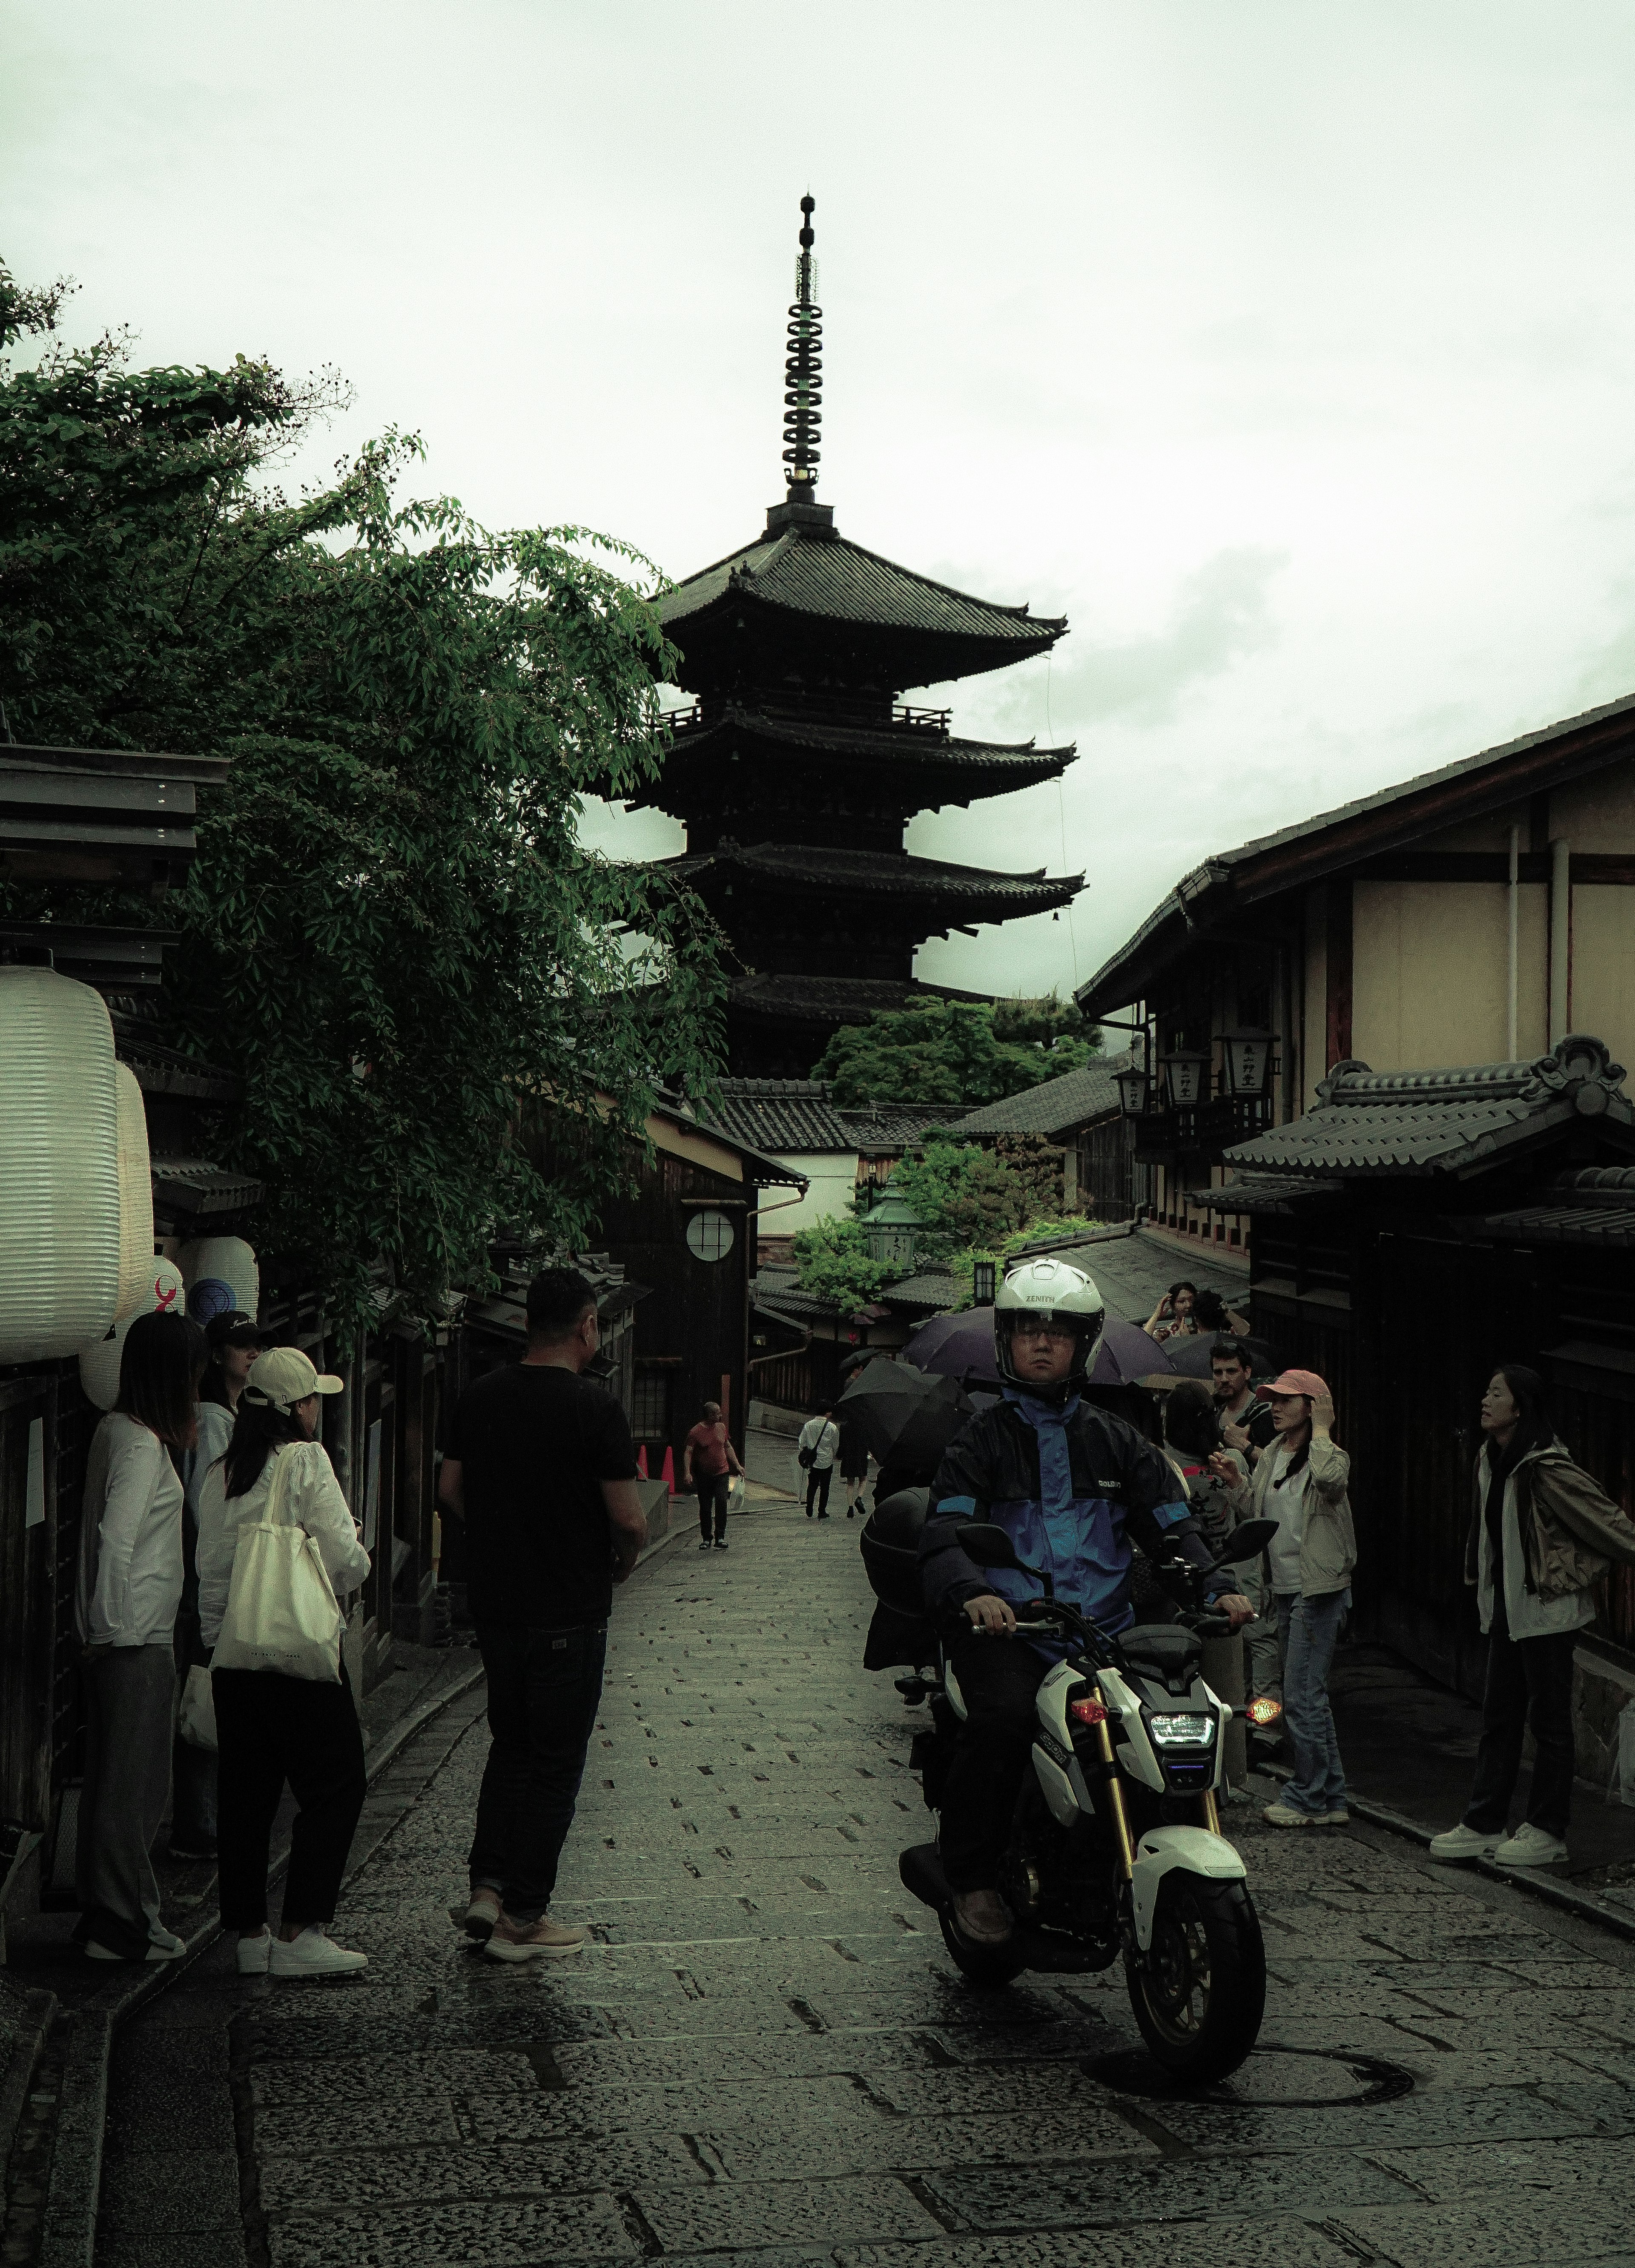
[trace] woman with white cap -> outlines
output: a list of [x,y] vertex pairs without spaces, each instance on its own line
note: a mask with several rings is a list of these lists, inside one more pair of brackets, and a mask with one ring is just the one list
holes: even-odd
[[[337,1645],[335,1680],[293,1675],[278,1669],[211,1667],[218,1741],[218,1868],[222,1922],[239,1933],[239,1972],[301,1977],[361,1970],[367,1956],[335,1945],[327,1934],[366,1788],[363,1741],[353,1698]],[[263,1522],[272,1507],[313,1539],[337,1596],[361,1583],[371,1564],[326,1452],[315,1440],[320,1397],[342,1391],[341,1378],[320,1374],[300,1350],[281,1346],[259,1355],[248,1372],[226,1453],[209,1471],[200,1497],[199,1618],[204,1646],[216,1647],[226,1614],[240,1531]],[[287,1781],[298,1801],[280,1928],[275,1939],[267,1927],[267,1882],[272,1825]]]

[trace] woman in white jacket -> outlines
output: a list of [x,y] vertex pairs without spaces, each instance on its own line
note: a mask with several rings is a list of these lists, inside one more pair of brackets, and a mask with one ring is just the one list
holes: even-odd
[[[211,1668],[218,1742],[217,1831],[220,1907],[224,1926],[238,1931],[239,1973],[312,1977],[362,1969],[367,1956],[336,1945],[327,1934],[366,1788],[363,1739],[343,1661],[335,1683],[261,1669]],[[214,1649],[227,1606],[239,1531],[263,1520],[281,1471],[279,1514],[313,1538],[337,1596],[360,1585],[371,1564],[317,1432],[320,1397],[342,1390],[341,1379],[320,1374],[300,1351],[284,1346],[260,1355],[250,1369],[225,1455],[209,1469],[200,1498],[199,1613],[203,1642]],[[280,1928],[275,1940],[267,1926],[267,1883],[272,1826],[287,1781],[298,1801]]]
[[185,1452],[194,1442],[196,1378],[188,1326],[180,1315],[157,1313],[136,1317],[125,1335],[116,1406],[99,1423],[88,1454],[75,1601],[86,1722],[85,1771],[77,1823],[75,1886],[83,1917],[76,1934],[91,1959],[158,1962],[186,1949],[159,1922],[159,1895],[150,1854],[170,1799],[172,1736],[176,1693],[173,1635],[183,1584],[182,1484],[170,1451]]

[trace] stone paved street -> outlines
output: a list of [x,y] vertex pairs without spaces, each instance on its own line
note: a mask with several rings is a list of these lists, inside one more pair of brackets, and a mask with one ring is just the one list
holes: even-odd
[[947,1963],[931,1918],[898,1885],[896,1855],[926,1820],[906,1759],[910,1719],[890,1684],[858,1666],[869,1603],[852,1527],[770,1503],[735,1522],[730,1552],[700,1556],[688,1537],[642,1568],[616,1604],[606,1697],[556,1911],[593,1926],[594,1948],[543,1975],[489,1964],[452,1925],[485,1743],[480,1695],[450,1708],[377,1784],[338,1933],[372,1955],[365,1978],[325,1984],[239,1984],[222,1948],[127,2029],[115,2053],[99,2256],[106,2268],[439,2268],[726,2257],[734,2268],[1016,2268],[1087,2261],[1101,2268],[1343,2268],[1361,2259],[1416,2268],[1635,2261],[1627,2189],[1635,2130],[1635,1950],[1500,1883],[1433,1868],[1414,1846],[1373,1830],[1277,1836],[1251,1808],[1233,1811],[1266,1930],[1273,1979],[1262,2052],[1206,2102],[1116,2092],[1090,2066],[1136,2039],[1119,1972],[974,1997]]

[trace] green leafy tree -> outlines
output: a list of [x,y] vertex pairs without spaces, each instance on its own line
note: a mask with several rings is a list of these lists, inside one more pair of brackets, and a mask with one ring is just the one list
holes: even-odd
[[[343,1323],[372,1315],[371,1265],[384,1256],[403,1312],[437,1314],[448,1285],[480,1278],[496,1225],[569,1243],[586,1236],[648,1112],[655,1077],[704,1092],[718,1052],[721,988],[712,927],[694,899],[587,854],[575,833],[582,792],[627,793],[658,768],[657,682],[672,662],[652,605],[628,578],[651,571],[628,549],[574,528],[489,533],[451,500],[399,494],[419,442],[394,433],[364,449],[328,486],[291,500],[269,479],[277,458],[341,397],[332,380],[296,387],[266,363],[239,358],[229,370],[133,370],[122,340],[107,337],[23,367],[0,361],[0,700],[17,740],[229,755],[228,784],[203,798],[198,858],[183,889],[158,906],[116,894],[5,891],[13,917],[144,921],[175,930],[156,1035],[239,1074],[245,1102],[222,1138],[224,1155],[267,1178],[272,1197],[257,1240],[323,1282]],[[28,294],[0,270],[0,343],[55,326],[62,289]]]
[[[833,1082],[835,1101],[844,1108],[887,1102],[980,1106],[1081,1067],[1100,1047],[1100,1034],[1087,1033],[1077,1012],[1057,1003],[961,1003],[930,998],[901,1010],[875,1012],[865,1025],[837,1029],[813,1074]],[[1079,1036],[1067,1037],[1054,1027],[1069,1018]],[[1000,1018],[1005,1018],[1005,1030],[1020,1035],[1002,1037]]]
[[796,1233],[792,1242],[801,1289],[846,1314],[873,1300],[894,1276],[903,1272],[869,1256],[865,1230],[857,1220],[835,1215]]

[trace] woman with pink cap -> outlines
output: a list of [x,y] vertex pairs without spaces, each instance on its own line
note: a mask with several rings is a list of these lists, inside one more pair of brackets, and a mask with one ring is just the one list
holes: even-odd
[[1332,1439],[1335,1406],[1325,1381],[1315,1372],[1290,1368],[1259,1393],[1271,1411],[1274,1437],[1254,1469],[1248,1518],[1275,1520],[1279,1528],[1262,1562],[1263,1589],[1273,1594],[1284,1665],[1285,1719],[1294,1749],[1294,1776],[1263,1815],[1275,1827],[1345,1824],[1349,1820],[1345,1781],[1326,1686],[1339,1627],[1351,1602],[1350,1580],[1356,1559],[1355,1533],[1348,1498],[1349,1456]]

